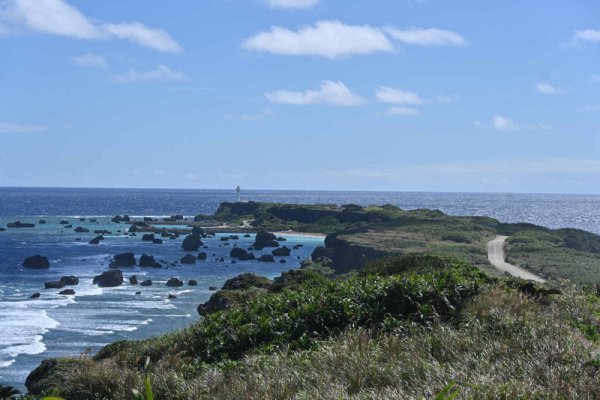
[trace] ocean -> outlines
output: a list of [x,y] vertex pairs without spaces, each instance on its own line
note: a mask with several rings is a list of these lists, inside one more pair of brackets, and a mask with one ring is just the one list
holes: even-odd
[[[195,308],[211,296],[210,286],[221,287],[226,279],[245,272],[252,272],[271,277],[296,266],[323,242],[321,238],[287,235],[288,244],[304,244],[287,258],[285,264],[248,261],[231,264],[227,257],[231,247],[224,245],[218,237],[206,240],[208,260],[191,266],[180,266],[158,269],[124,268],[125,279],[134,274],[141,280],[151,278],[155,284],[142,288],[126,284],[117,288],[99,288],[91,283],[94,276],[106,270],[110,256],[127,251],[140,255],[150,253],[167,266],[187,254],[180,248],[181,240],[165,240],[163,244],[154,244],[122,234],[128,226],[109,222],[114,215],[163,217],[178,214],[189,216],[213,213],[222,201],[236,201],[235,190],[100,189],[24,188],[0,188],[0,227],[17,220],[37,224],[41,218],[48,222],[35,228],[11,229],[0,232],[0,384],[22,388],[26,376],[43,358],[92,354],[104,345],[120,339],[142,339],[188,326],[199,318]],[[573,227],[600,234],[600,195],[451,193],[366,192],[276,191],[242,190],[242,200],[311,204],[393,204],[405,209],[428,208],[441,210],[452,215],[484,215],[494,217],[504,222],[528,222],[552,228]],[[74,288],[76,296],[60,296],[57,290],[44,290],[44,282],[57,279],[65,275],[76,275],[81,281]],[[77,233],[60,225],[62,218],[71,224],[93,230],[106,229],[112,232],[99,246],[87,245],[94,233]],[[47,255],[51,264],[48,270],[25,270],[21,266],[24,259],[35,254]],[[198,280],[198,286],[184,286],[175,290],[165,287],[165,281],[172,277]],[[253,239],[241,237],[237,245],[248,247]],[[35,292],[41,292],[41,299],[28,299]],[[175,294],[177,299],[168,299],[169,294]]]

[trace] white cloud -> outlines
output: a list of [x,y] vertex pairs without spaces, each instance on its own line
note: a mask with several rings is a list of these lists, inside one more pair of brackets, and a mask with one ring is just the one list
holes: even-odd
[[105,69],[108,67],[108,63],[104,57],[92,53],[88,53],[80,56],[72,57],[72,61],[78,65],[83,66],[91,66]]
[[243,41],[243,47],[249,50],[260,51],[284,55],[305,55],[322,56],[333,59],[340,57],[361,54],[369,54],[377,52],[393,52],[393,45],[381,30],[367,25],[347,25],[338,21],[319,21],[313,26],[305,26],[296,32],[279,26],[272,27],[270,31],[260,33]]
[[94,40],[117,38],[130,40],[142,46],[154,49],[163,52],[180,52],[181,48],[178,43],[165,32],[161,30],[149,28],[138,22],[114,24],[102,24],[91,20],[80,11],[63,0],[0,0],[0,22],[4,22],[8,26],[14,30],[26,30],[79,39],[96,39]]
[[391,37],[405,44],[425,46],[463,46],[467,45],[467,41],[460,34],[450,31],[434,28],[421,29],[419,28],[413,28],[405,30],[401,30],[393,28],[389,28],[387,31]]
[[588,30],[580,30],[576,31],[573,38],[575,42],[583,42],[600,43],[600,30],[586,29]]
[[538,82],[535,86],[536,91],[543,94],[550,95],[562,95],[566,94],[566,90],[562,88],[557,87],[547,82]]
[[308,90],[303,92],[299,92],[283,90],[267,93],[265,95],[269,101],[273,103],[293,105],[299,105],[322,104],[344,106],[355,106],[363,104],[367,101],[361,96],[352,92],[345,84],[339,81],[322,81],[318,90]]
[[178,53],[183,50],[180,46],[169,34],[162,30],[149,28],[138,22],[131,23],[109,24],[102,26],[109,36],[130,40],[142,46],[152,48],[161,52],[174,53]]
[[166,82],[171,81],[187,81],[189,78],[184,73],[171,70],[168,66],[160,65],[155,69],[141,72],[133,70],[123,74],[111,76],[113,80],[120,83],[132,83],[154,81]]
[[7,123],[0,122],[0,134],[8,134],[31,133],[38,133],[47,131],[47,127],[27,124],[23,124]]
[[514,130],[518,129],[518,125],[515,122],[508,118],[503,116],[497,115],[493,117],[492,122],[491,124],[493,128],[499,131],[505,131]]
[[379,102],[390,104],[399,105],[420,105],[426,102],[416,93],[409,91],[402,90],[384,86],[381,86],[376,93],[376,97]]
[[247,122],[256,122],[261,121],[273,115],[274,111],[270,108],[265,108],[254,114],[246,114],[239,116],[239,120]]
[[306,9],[311,8],[316,5],[321,1],[319,0],[263,0],[269,7],[274,8],[300,9]]
[[395,106],[387,109],[385,114],[387,115],[394,116],[416,116],[420,115],[420,111],[416,109],[411,107],[401,107]]

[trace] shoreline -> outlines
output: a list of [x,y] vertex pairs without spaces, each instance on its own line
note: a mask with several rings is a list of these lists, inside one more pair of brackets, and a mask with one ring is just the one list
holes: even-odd
[[318,233],[301,232],[295,231],[275,231],[272,233],[278,236],[279,235],[288,235],[301,237],[319,239],[325,239],[327,235],[326,234]]

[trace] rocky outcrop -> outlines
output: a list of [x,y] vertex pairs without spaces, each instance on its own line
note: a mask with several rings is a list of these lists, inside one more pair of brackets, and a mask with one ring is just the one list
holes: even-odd
[[244,249],[238,247],[234,247],[231,251],[230,253],[230,257],[238,259],[243,261],[246,260],[251,260],[255,259],[254,253],[250,252],[249,252]]
[[130,222],[130,217],[127,215],[122,215],[124,216],[117,215],[111,219],[111,222],[118,223],[126,222]]
[[29,298],[32,299],[36,299],[40,298],[41,294],[38,292],[33,293]]
[[150,255],[143,254],[140,258],[139,262],[139,266],[142,267],[160,268],[163,266],[157,262],[155,260],[154,256]]
[[317,247],[313,252],[311,257],[313,261],[322,261],[324,257],[332,261],[331,267],[339,274],[346,273],[350,271],[359,269],[367,263],[376,259],[388,256],[394,253],[377,249],[367,246],[356,244],[342,238],[339,238],[335,235],[328,235],[325,240],[325,247]]
[[141,286],[145,287],[152,286],[152,280],[148,279],[143,281],[140,283],[140,287]]
[[43,393],[58,387],[58,388],[66,386],[67,380],[69,375],[73,370],[81,367],[81,360],[74,358],[68,359],[47,359],[42,361],[40,365],[29,374],[25,382],[29,395],[37,396],[41,396]]
[[16,222],[8,223],[7,226],[9,228],[33,228],[37,225],[30,223],[23,223],[19,221],[14,221]]
[[93,283],[101,287],[114,287],[119,286],[123,284],[123,276],[122,271],[118,270],[112,270],[101,273],[103,274],[97,276],[93,278]]
[[190,264],[195,264],[197,259],[194,255],[190,254],[188,254],[186,255],[180,259],[180,263],[183,264],[192,265]]
[[75,291],[72,289],[66,289],[58,293],[60,295],[75,295]]
[[259,262],[275,262],[275,261],[272,255],[268,254],[262,254],[258,259]]
[[197,286],[198,284],[198,282],[197,281],[192,279],[193,280],[189,280],[188,282],[188,286]]
[[166,286],[171,287],[180,287],[184,285],[184,282],[182,281],[178,278],[174,277],[175,278],[171,278],[167,281]]
[[78,278],[75,276],[64,276],[62,277],[61,277],[60,281],[64,282],[65,285],[71,286],[78,285],[79,283],[79,278]]
[[25,259],[22,265],[23,267],[30,268],[42,269],[49,268],[49,262],[47,257],[45,257],[38,255],[36,255]]
[[266,247],[278,247],[279,243],[276,240],[276,236],[272,233],[268,232],[264,230],[260,230],[256,235],[254,245],[253,243],[252,247],[257,250],[261,250]]
[[143,234],[142,239],[142,241],[148,241],[152,242],[155,238],[155,235],[153,234]]
[[89,229],[81,227],[76,227],[74,230],[75,232],[80,233],[88,233],[90,232]]
[[182,249],[189,252],[197,251],[203,244],[199,235],[189,234],[191,235],[186,236],[182,243]]
[[203,252],[199,252],[201,253],[198,253],[197,258],[198,260],[203,261],[207,259],[207,253]]
[[47,222],[46,220],[42,219],[41,219],[37,222],[40,224],[46,224]]
[[252,287],[263,288],[268,288],[272,282],[268,279],[262,276],[250,273],[245,273],[229,279],[225,282],[222,289],[225,290],[243,290],[248,289]]
[[291,251],[288,247],[284,246],[283,247],[275,249],[272,251],[272,255],[275,256],[282,257],[286,257],[291,255]]
[[134,254],[130,252],[119,254],[118,254],[113,257],[113,261],[110,264],[110,268],[128,267],[132,267],[136,265],[136,262]]
[[100,236],[97,236],[88,242],[90,244],[95,245],[99,245],[97,244],[101,243],[99,242],[104,240],[104,238],[102,235],[98,235]]
[[64,287],[65,285],[66,284],[62,281],[47,281],[49,282],[45,282],[44,285],[45,289],[60,289]]

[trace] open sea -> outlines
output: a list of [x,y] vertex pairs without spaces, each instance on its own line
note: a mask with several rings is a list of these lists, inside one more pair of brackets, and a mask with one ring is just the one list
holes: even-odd
[[[122,268],[126,280],[135,273],[139,280],[152,279],[154,285],[143,288],[126,284],[116,288],[100,288],[92,284],[93,277],[108,269],[108,257],[131,250],[138,257],[142,254],[151,254],[165,265],[179,260],[186,253],[180,248],[183,237],[157,244],[141,241],[141,234],[133,238],[123,234],[129,226],[109,222],[114,215],[127,213],[130,217],[211,214],[222,201],[236,201],[234,190],[89,189],[35,188],[0,188],[0,227],[17,220],[36,224],[35,228],[8,229],[0,232],[0,384],[22,388],[27,374],[45,358],[93,353],[103,346],[116,340],[145,338],[188,326],[199,318],[195,308],[211,296],[210,286],[221,287],[226,279],[245,272],[253,272],[273,278],[284,271],[298,266],[300,260],[309,257],[314,247],[322,245],[322,239],[287,235],[288,245],[303,244],[302,248],[293,251],[284,264],[247,261],[231,264],[228,254],[231,248],[221,242],[219,236],[206,240],[208,259],[189,266],[178,266],[159,269]],[[361,192],[286,191],[243,191],[242,200],[309,204],[314,203],[343,204],[393,204],[405,209],[428,208],[441,210],[452,215],[482,215],[494,217],[504,222],[528,222],[552,228],[573,227],[600,234],[600,195]],[[74,288],[76,296],[60,296],[57,290],[44,290],[44,281],[60,279],[63,275],[76,275],[81,281]],[[96,235],[92,233],[77,233],[58,224],[63,219],[68,220],[74,228],[80,226],[91,230],[107,229],[112,232],[99,246],[86,243]],[[25,270],[21,265],[24,259],[35,254],[47,256],[51,264],[48,270]],[[184,280],[195,279],[200,283],[196,287],[184,286],[173,291],[164,284],[171,276]],[[249,247],[253,239],[240,237],[238,246]],[[39,300],[28,299],[36,291],[42,293]],[[168,299],[168,294],[175,294],[177,299]],[[43,217],[48,224],[37,224]],[[224,256],[225,262],[217,261]]]

